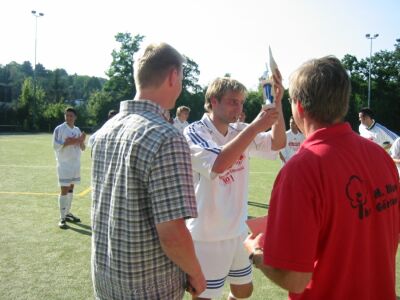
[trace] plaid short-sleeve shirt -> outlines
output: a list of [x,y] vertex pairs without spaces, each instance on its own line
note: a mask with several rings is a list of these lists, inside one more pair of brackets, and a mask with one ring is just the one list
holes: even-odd
[[92,273],[96,299],[181,299],[184,292],[185,274],[163,253],[156,230],[156,224],[182,218],[189,218],[197,216],[189,148],[182,135],[162,117],[163,109],[152,101],[141,100],[121,102],[120,113],[108,122],[98,131],[92,154]]

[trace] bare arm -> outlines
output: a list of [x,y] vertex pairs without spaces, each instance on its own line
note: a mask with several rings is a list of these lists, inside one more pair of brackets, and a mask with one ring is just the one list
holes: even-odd
[[253,122],[242,131],[232,140],[224,146],[215,161],[213,166],[212,171],[216,173],[221,173],[233,165],[240,156],[246,149],[254,139],[258,133],[263,132],[271,127],[276,121],[278,117],[278,113],[276,109],[270,109],[266,110],[262,110],[259,114],[253,121]]
[[206,282],[199,263],[196,257],[192,239],[183,219],[178,219],[176,220],[170,221],[157,224],[156,227],[160,240],[161,246],[165,254],[188,275],[188,281],[193,289],[190,291],[193,295],[197,295],[206,289]]
[[249,253],[254,253],[253,258],[253,262],[256,268],[260,269],[264,274],[267,277],[276,284],[282,288],[290,292],[297,293],[302,293],[307,286],[312,276],[312,272],[298,272],[294,271],[275,268],[267,265],[263,265],[263,252],[260,241],[263,239],[263,233],[256,236],[251,234],[246,239],[244,242],[245,247]]
[[256,268],[260,269],[264,274],[267,277],[276,284],[282,288],[290,292],[297,293],[301,293],[304,291],[312,277],[312,273],[299,272],[293,271],[274,268],[270,266],[263,264],[263,252],[258,249],[253,257],[254,264]]
[[274,85],[273,85],[275,92],[275,105],[278,112],[278,118],[276,122],[272,127],[271,131],[272,141],[272,150],[278,151],[286,146],[286,129],[283,115],[282,104],[282,99],[284,91],[284,88],[282,84],[282,78],[278,69],[277,74],[273,76]]
[[286,163],[286,161],[284,157],[281,152],[279,152],[279,156],[282,162],[285,163]]

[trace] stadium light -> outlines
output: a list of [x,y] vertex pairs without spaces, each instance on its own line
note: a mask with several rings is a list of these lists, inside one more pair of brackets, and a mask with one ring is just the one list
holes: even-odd
[[34,93],[34,97],[32,113],[33,123],[34,125],[36,106],[36,71],[37,47],[37,21],[39,17],[43,17],[44,15],[43,13],[32,10],[31,12],[32,14],[35,18],[35,40],[34,59],[34,68],[33,77]]
[[366,36],[366,38],[370,40],[370,54],[369,69],[368,86],[368,107],[370,107],[371,88],[371,74],[372,56],[372,40],[377,38],[379,35],[380,34],[376,34],[372,35],[368,33],[368,34],[364,35]]

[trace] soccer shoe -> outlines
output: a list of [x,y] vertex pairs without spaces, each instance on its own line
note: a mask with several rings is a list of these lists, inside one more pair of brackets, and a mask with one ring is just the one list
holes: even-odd
[[58,225],[60,229],[67,229],[66,219],[65,221],[65,219],[61,219]]
[[79,218],[75,216],[71,213],[68,213],[66,216],[66,221],[71,222],[78,223],[76,222],[81,222],[80,218]]

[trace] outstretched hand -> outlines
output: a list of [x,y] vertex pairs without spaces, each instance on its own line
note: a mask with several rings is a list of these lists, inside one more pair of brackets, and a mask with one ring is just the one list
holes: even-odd
[[264,240],[264,234],[262,233],[257,234],[259,235],[251,234],[247,237],[243,243],[249,254],[253,252],[255,248],[263,248]]
[[276,108],[269,108],[264,110],[262,110],[253,121],[250,125],[256,128],[257,132],[263,132],[271,128],[274,123],[278,120],[279,114],[279,113]]
[[186,290],[194,297],[196,297],[200,295],[206,288],[207,284],[203,274],[201,273],[194,276],[187,275],[187,283]]

